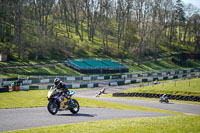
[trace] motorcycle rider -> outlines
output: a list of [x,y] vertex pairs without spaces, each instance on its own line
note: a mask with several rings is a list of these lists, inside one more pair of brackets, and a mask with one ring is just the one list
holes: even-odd
[[168,100],[168,98],[166,94],[163,94],[161,98],[160,96],[160,100],[167,102]]
[[100,93],[97,93],[96,97],[99,97],[100,95],[105,93],[105,88],[104,87],[98,92]]
[[65,105],[69,104],[70,100],[69,99],[70,99],[69,95],[69,91],[65,84],[58,78],[55,78],[54,80],[54,84],[57,89],[62,91],[62,95],[68,99],[67,102],[65,102]]

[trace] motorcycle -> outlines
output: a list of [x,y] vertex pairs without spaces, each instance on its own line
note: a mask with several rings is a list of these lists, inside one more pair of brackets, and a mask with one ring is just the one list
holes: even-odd
[[100,90],[97,94],[96,92],[96,97],[99,97],[102,93]]
[[96,97],[99,97],[100,95],[105,93],[105,88],[104,88],[101,90],[97,93],[96,92]]
[[70,98],[75,94],[75,91],[70,91],[69,94],[68,99],[62,95],[62,91],[61,93],[57,88],[51,87],[49,91],[47,96],[48,100],[47,108],[49,112],[53,115],[54,115],[59,111],[71,110],[69,111],[74,114],[78,113],[80,107],[78,101],[74,99]]
[[164,97],[166,98],[161,97],[159,102],[162,103],[169,103],[168,98]]

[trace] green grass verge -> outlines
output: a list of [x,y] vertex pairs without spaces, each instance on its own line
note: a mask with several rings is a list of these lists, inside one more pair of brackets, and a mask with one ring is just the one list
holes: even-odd
[[192,133],[196,133],[200,131],[200,115],[191,115],[193,116],[186,115],[182,115],[180,116],[156,117],[140,118],[119,119],[100,121],[95,121],[79,123],[62,125],[55,126],[45,127],[32,128],[23,130],[12,131],[10,132],[17,133],[35,133],[39,132],[48,133],[62,132],[81,133],[111,133],[145,133],[188,133],[188,132]]
[[[22,76],[39,75],[80,75],[82,74],[70,68],[65,65],[56,65],[54,66],[39,66],[37,67],[31,66],[24,68],[5,68],[2,70],[0,70],[0,77],[5,77],[3,78],[10,77],[18,77],[18,75]],[[157,71],[165,69],[179,69],[181,70],[196,67],[200,67],[200,61],[192,61],[194,60],[188,61],[189,65],[188,66],[190,67],[182,67],[175,64],[169,59],[164,59],[156,62],[152,62],[144,63],[139,66],[135,64],[134,66],[133,66],[129,64],[124,64],[127,65],[129,67],[129,71],[131,72],[146,71]],[[4,63],[0,62],[0,66],[7,66],[26,65],[43,64],[51,62],[50,61],[46,62],[42,61],[34,62],[29,61],[27,62],[18,61],[20,62],[15,61],[17,62]],[[126,62],[131,62],[128,58]],[[55,62],[55,60],[52,60],[52,62]],[[118,59],[113,59],[116,60]]]
[[12,61],[2,62],[0,62],[0,66],[3,67],[19,66],[23,66],[34,65],[42,64],[40,65],[45,64],[50,64],[55,63],[62,62],[64,61],[63,59],[65,58],[59,57],[53,59],[49,59],[37,60],[38,61],[34,60],[27,60],[17,59],[17,55]]
[[143,87],[139,87],[123,91],[120,92],[124,93],[131,93],[135,92],[142,93],[148,93],[165,94],[179,95],[192,96],[200,96],[200,79],[189,79],[191,80],[186,80],[173,82],[169,83],[162,83],[155,85],[147,86]]
[[76,71],[71,68],[70,68],[65,65],[56,65],[54,66],[34,66],[23,68],[25,67],[17,68],[5,68],[4,71],[0,71],[0,77],[17,77],[19,75],[27,76],[32,75],[80,75],[82,74]]
[[[187,65],[185,66],[180,66],[175,64],[170,60],[172,59],[161,59],[163,60],[159,60],[155,62],[151,61],[153,62],[142,63],[139,67],[136,63],[133,65],[129,64],[125,64],[129,67],[129,71],[131,72],[146,71],[157,71],[165,69],[178,69],[182,70],[191,68],[196,67],[200,67],[200,62],[199,60],[193,61],[195,60],[189,60],[187,61]],[[132,62],[131,60],[127,60],[126,62]]]
[[[24,91],[14,92],[0,93],[0,109],[5,108],[18,108],[33,107],[37,107],[46,106],[47,104],[47,90],[34,90],[30,91]],[[182,113],[164,110],[155,109],[149,108],[144,107],[134,106],[123,104],[108,102],[97,100],[82,98],[74,98],[77,99],[79,102],[80,106],[85,107],[96,107],[107,108],[120,109],[129,110],[146,111],[163,113],[178,114],[182,114]]]

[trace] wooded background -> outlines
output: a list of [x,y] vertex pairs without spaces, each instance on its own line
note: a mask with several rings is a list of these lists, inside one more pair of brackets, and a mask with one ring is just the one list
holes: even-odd
[[128,57],[139,64],[145,56],[152,56],[155,61],[158,57],[158,55],[166,51],[171,52],[178,53],[186,51],[192,53],[200,53],[200,9],[190,4],[188,5],[183,4],[181,0],[0,0],[0,53],[7,54],[10,60],[14,59],[14,57],[25,60],[26,59],[32,59],[36,60],[44,58],[52,58],[56,56],[64,58],[77,57],[85,57],[97,55],[104,55],[124,59]]

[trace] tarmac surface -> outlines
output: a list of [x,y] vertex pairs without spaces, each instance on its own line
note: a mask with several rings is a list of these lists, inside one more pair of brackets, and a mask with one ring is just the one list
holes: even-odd
[[[76,123],[92,121],[115,119],[125,118],[144,117],[168,116],[170,116],[173,114],[159,113],[143,111],[136,111],[124,110],[114,109],[100,108],[96,108],[80,107],[78,114],[73,114],[69,111],[59,111],[56,115],[52,115],[48,112],[46,107],[38,107],[36,108],[28,108],[6,109],[0,109],[0,131],[8,131],[21,129],[25,129],[35,127],[40,127],[56,125],[65,124]],[[175,103],[163,104],[156,101],[139,100],[133,99],[110,98],[99,97],[95,97],[96,93],[98,93],[103,87],[99,87],[97,88],[89,89],[75,90],[75,97],[81,97],[93,99],[106,101],[120,103],[137,106],[147,107],[175,111],[190,114],[200,114],[200,105],[185,104]],[[136,87],[138,85],[128,85],[126,86],[118,86],[106,87],[106,93],[112,93]]]
[[144,117],[165,116],[169,116],[171,114],[166,114],[150,112],[138,111],[120,110],[116,109],[96,108],[91,108],[81,107],[79,113],[77,114],[72,114],[71,112],[67,111],[61,111],[56,114],[57,115],[52,115],[47,111],[46,107],[41,107],[37,108],[29,108],[9,109],[1,109],[0,112],[0,119],[1,117],[0,126],[0,131],[6,131],[22,129],[30,128],[35,127],[40,127],[56,125],[64,124],[77,123],[91,121],[103,120],[116,119],[123,118]]

